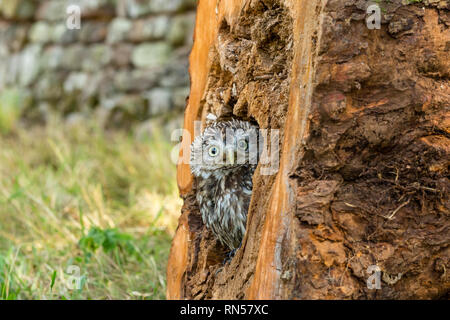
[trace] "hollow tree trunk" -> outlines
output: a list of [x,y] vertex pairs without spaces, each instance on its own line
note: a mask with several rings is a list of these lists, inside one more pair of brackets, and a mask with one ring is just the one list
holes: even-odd
[[[450,286],[449,212],[450,90],[449,84],[450,62],[449,1],[425,1],[409,5],[396,1],[381,1],[382,20],[381,29],[369,29],[365,21],[367,1],[346,0],[200,0],[190,69],[192,88],[185,116],[185,127],[192,135],[183,137],[183,147],[188,147],[193,138],[195,120],[204,120],[207,112],[256,120],[261,128],[281,129],[280,168],[274,175],[263,175],[261,163],[254,176],[254,188],[243,244],[231,262],[222,267],[223,249],[202,223],[195,200],[195,184],[186,163],[178,166],[178,182],[184,204],[168,265],[168,298],[175,299],[324,299],[448,298]],[[369,289],[366,282],[374,265],[380,269],[381,289]]]

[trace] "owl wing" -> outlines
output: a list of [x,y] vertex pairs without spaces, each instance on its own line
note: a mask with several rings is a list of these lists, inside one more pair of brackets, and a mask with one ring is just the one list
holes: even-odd
[[207,179],[205,182],[205,180],[201,182],[200,187],[196,195],[197,203],[198,203],[200,208],[200,212],[202,216],[203,221],[205,224],[207,220],[210,215],[214,213],[215,208],[215,204],[214,197],[215,189],[213,185],[209,185]]

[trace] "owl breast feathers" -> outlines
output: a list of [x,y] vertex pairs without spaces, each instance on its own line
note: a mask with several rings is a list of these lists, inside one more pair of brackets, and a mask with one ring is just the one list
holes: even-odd
[[258,134],[257,127],[248,122],[235,120],[228,121],[216,121],[206,128],[201,136],[196,137],[191,147],[191,156],[190,163],[191,171],[196,178],[197,184],[197,191],[196,198],[199,205],[203,221],[207,228],[225,245],[232,251],[240,247],[245,231],[248,210],[252,193],[252,178],[258,159]]

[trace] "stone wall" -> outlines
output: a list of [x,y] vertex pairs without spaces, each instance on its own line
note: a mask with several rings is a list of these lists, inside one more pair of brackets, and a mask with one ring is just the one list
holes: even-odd
[[[22,114],[31,119],[46,117],[50,110],[58,110],[69,118],[88,113],[92,109],[111,125],[170,115],[184,108],[189,91],[188,56],[192,43],[192,36],[194,25],[196,0],[0,0],[0,100],[12,92],[20,96],[20,102],[17,106]],[[81,28],[70,30],[66,25],[71,16],[67,12],[67,6],[77,4],[81,10]]]

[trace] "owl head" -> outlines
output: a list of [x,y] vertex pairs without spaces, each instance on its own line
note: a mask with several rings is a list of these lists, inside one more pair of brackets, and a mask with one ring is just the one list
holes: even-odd
[[228,121],[214,121],[206,127],[203,133],[195,138],[191,146],[190,168],[194,176],[206,178],[212,174],[232,172],[246,166],[256,166],[258,159],[258,132],[257,127],[248,122],[233,119]]

